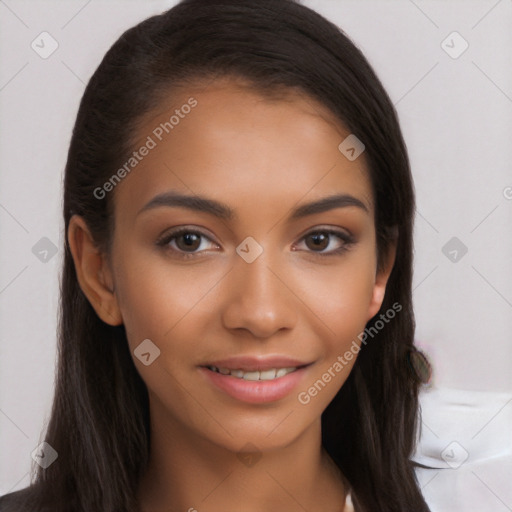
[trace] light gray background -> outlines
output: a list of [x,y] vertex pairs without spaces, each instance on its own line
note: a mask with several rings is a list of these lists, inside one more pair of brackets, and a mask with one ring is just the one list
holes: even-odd
[[[396,105],[409,150],[417,193],[414,295],[417,320],[417,343],[431,356],[435,369],[434,384],[423,392],[423,434],[416,458],[438,469],[418,471],[423,491],[433,511],[512,511],[512,349],[510,333],[512,325],[512,253],[511,234],[512,206],[511,137],[512,129],[512,0],[468,1],[414,0],[306,0],[302,1],[340,26],[365,53]],[[1,118],[0,173],[0,495],[29,485],[30,453],[43,439],[53,393],[59,273],[64,236],[61,215],[61,182],[71,132],[84,86],[110,45],[130,26],[175,4],[171,1],[40,1],[0,0],[0,112]],[[30,46],[44,30],[50,33],[60,46],[47,60],[40,57]],[[42,263],[31,250],[45,236],[59,249],[56,255]],[[452,262],[442,249],[455,236],[469,249]],[[456,30],[470,46],[456,59],[444,51],[458,52],[464,43],[449,35]]]

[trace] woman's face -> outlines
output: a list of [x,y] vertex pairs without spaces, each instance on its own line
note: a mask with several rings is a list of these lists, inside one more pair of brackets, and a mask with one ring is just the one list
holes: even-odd
[[137,163],[110,194],[115,194],[115,229],[109,271],[115,289],[113,300],[125,327],[135,365],[149,389],[152,419],[236,451],[250,442],[261,450],[287,445],[319,422],[321,414],[347,378],[356,359],[343,358],[348,350],[357,355],[358,336],[380,307],[388,273],[377,274],[376,239],[371,185],[362,155],[350,162],[337,147],[349,134],[321,106],[306,96],[290,95],[286,100],[270,101],[229,81],[217,81],[204,90],[176,93],[158,113],[146,117],[138,130]]

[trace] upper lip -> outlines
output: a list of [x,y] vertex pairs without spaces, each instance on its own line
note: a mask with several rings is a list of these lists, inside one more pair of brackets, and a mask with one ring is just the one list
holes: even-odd
[[306,362],[283,355],[267,356],[245,356],[238,356],[212,361],[204,365],[205,367],[214,366],[217,368],[226,368],[232,370],[238,369],[246,371],[258,371],[279,368],[303,367],[312,363]]

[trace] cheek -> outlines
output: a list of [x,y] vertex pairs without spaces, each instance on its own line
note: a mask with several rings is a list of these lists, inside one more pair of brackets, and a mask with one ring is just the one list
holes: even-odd
[[317,332],[318,337],[322,340],[321,356],[313,374],[306,387],[300,391],[304,394],[298,396],[299,403],[308,405],[320,414],[334,397],[349,375],[356,361],[361,345],[361,336],[365,328],[372,299],[375,280],[375,261],[371,256],[371,252],[353,254],[352,259],[337,267],[325,268],[317,272],[314,279],[302,280],[308,285],[303,292],[303,296],[308,298],[308,304],[317,316],[317,326],[323,325],[322,333]]
[[323,316],[322,320],[329,326],[329,333],[323,336],[321,355],[307,381],[298,391],[297,398],[298,403],[308,408],[308,415],[319,416],[333,399],[348,378],[358,357],[361,346],[361,335],[364,331],[366,323],[369,294],[360,289],[353,288],[354,293],[350,293],[351,287],[346,287],[336,295],[330,295],[337,298],[337,302],[329,303],[324,303]]
[[128,339],[132,351],[145,339],[153,340],[163,352],[169,340],[176,336],[185,325],[190,325],[190,319],[199,315],[203,315],[212,310],[212,291],[223,276],[223,269],[218,266],[201,272],[191,267],[187,268],[168,261],[163,257],[148,256],[145,251],[127,251],[116,266],[116,293]]
[[343,264],[335,266],[327,266],[317,270],[306,278],[301,278],[304,284],[302,296],[307,298],[308,305],[313,309],[328,327],[335,340],[334,344],[340,349],[344,341],[358,334],[365,327],[372,300],[375,281],[375,261],[368,252],[362,252],[352,254]]

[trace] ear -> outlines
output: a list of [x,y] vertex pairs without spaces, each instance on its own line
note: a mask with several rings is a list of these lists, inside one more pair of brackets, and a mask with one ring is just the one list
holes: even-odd
[[386,254],[384,254],[381,268],[377,268],[374,286],[369,308],[367,321],[377,314],[383,302],[386,290],[387,283],[395,262],[397,243],[397,236],[395,236],[389,241]]
[[73,215],[69,224],[67,236],[74,263],[79,285],[99,317],[106,323],[113,326],[122,325],[122,318],[115,294],[111,272],[105,254],[97,247],[83,218],[77,215]]

